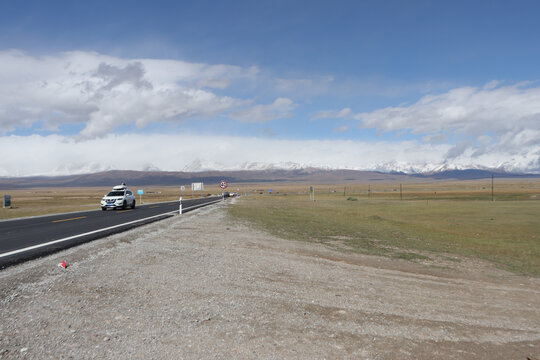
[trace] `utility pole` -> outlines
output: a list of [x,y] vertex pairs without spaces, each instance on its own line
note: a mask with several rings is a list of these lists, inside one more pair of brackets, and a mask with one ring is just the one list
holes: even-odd
[[494,174],[492,174],[491,181],[492,179],[491,186],[491,193],[492,203],[494,200]]

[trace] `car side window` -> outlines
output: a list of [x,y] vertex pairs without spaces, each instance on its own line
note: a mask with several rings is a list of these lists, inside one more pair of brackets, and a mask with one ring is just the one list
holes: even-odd
[[132,195],[132,192],[131,191],[127,191],[127,195]]

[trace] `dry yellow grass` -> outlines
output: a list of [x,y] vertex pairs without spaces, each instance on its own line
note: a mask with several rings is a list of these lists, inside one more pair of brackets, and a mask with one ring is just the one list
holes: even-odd
[[255,195],[243,199],[229,210],[232,217],[246,220],[276,235],[296,240],[321,242],[333,246],[337,244],[362,253],[410,259],[427,259],[432,253],[479,257],[496,263],[509,270],[540,277],[540,181],[500,181],[495,188],[495,202],[491,202],[491,182],[476,181],[472,182],[456,182],[409,184],[403,185],[403,201],[400,201],[399,185],[379,184],[371,188],[372,194],[368,194],[366,184],[344,187],[338,192],[338,186],[316,185],[316,202],[310,201],[307,192],[310,186],[293,184],[289,187],[277,187],[272,196],[259,188],[249,192]]
[[[7,209],[0,208],[0,219],[4,219],[58,213],[98,209],[101,197],[111,189],[107,187],[87,187],[85,188],[33,188],[14,190],[0,189],[0,197],[9,193],[12,197],[12,209]],[[325,193],[350,197],[378,199],[395,199],[400,198],[400,184],[384,182],[368,183],[352,183],[334,184],[280,183],[229,183],[227,191],[253,195],[268,195],[268,190],[272,188],[272,195],[299,194],[308,194],[310,184],[314,185],[317,197]],[[402,185],[404,199],[430,200],[443,199],[491,200],[491,179],[484,180],[427,182],[407,183]],[[515,180],[495,179],[495,200],[540,200],[540,179]],[[138,188],[144,189],[145,193],[142,198],[143,203],[150,203],[177,200],[182,193],[179,187],[153,186],[136,186],[129,186],[135,194]],[[223,191],[215,184],[206,184],[202,195],[211,194],[218,194]],[[191,198],[192,193],[189,187],[182,195],[186,198]],[[201,196],[197,192],[194,197]]]

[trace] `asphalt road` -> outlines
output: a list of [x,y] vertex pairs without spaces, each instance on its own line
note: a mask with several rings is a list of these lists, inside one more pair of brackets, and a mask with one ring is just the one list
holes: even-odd
[[[179,201],[142,205],[138,205],[135,209],[102,211],[98,210],[10,220],[0,222],[0,268],[54,252],[69,247],[148,223],[178,214]],[[217,197],[182,200],[183,213],[201,206],[207,205],[221,199]]]

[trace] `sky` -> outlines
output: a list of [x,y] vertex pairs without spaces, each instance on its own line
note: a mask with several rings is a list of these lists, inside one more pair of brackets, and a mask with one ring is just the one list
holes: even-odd
[[494,168],[518,172],[540,173],[540,32],[539,1],[278,1],[35,1],[0,1],[0,176],[68,175],[110,170],[190,171],[313,167],[387,171],[421,172],[447,168]]

